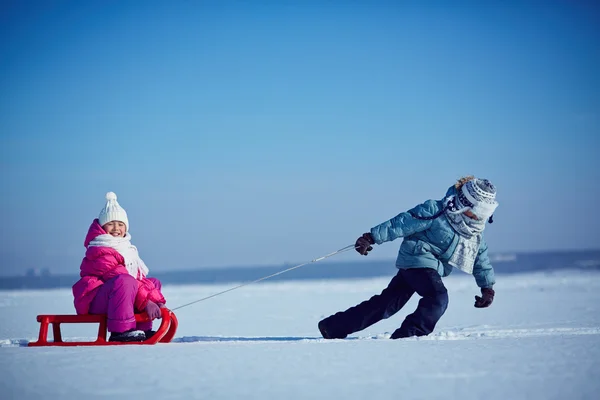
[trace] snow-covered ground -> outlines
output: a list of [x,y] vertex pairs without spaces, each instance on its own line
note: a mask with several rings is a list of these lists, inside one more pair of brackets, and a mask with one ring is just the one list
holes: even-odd
[[[445,280],[450,296],[450,307],[431,336],[418,339],[388,340],[389,335],[416,306],[417,296],[396,315],[344,340],[329,341],[321,340],[316,325],[322,317],[360,302],[383,289],[389,279],[262,283],[245,287],[178,310],[180,326],[174,343],[151,346],[81,347],[63,348],[29,348],[22,345],[38,336],[37,314],[73,313],[71,293],[67,290],[0,292],[0,391],[2,399],[241,399],[462,399],[600,399],[600,273],[557,272],[552,274],[498,275],[495,303],[488,309],[474,309],[473,296],[479,293],[472,277],[457,273]],[[170,307],[175,307],[233,286],[190,285],[163,287]],[[95,326],[64,325],[63,335],[73,337],[93,337]]]

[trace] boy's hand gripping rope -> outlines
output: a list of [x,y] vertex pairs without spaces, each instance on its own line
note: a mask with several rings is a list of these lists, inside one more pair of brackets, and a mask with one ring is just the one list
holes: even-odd
[[347,251],[355,248],[355,244],[353,244],[321,257],[312,260],[289,268],[275,273],[271,275],[263,277],[253,281],[241,284],[237,286],[228,289],[197,300],[171,309],[173,311],[203,301],[248,285],[262,281],[270,278],[301,267],[309,264],[317,262],[330,257]]

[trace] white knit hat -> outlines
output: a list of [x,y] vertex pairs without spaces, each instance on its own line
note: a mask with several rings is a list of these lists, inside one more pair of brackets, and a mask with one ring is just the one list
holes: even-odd
[[117,201],[117,195],[113,192],[107,192],[106,195],[106,204],[100,212],[98,219],[101,226],[109,222],[114,221],[119,221],[123,222],[126,226],[127,231],[129,231],[129,224],[127,214],[125,210],[121,207]]
[[496,195],[496,188],[488,179],[479,179],[475,178],[464,183],[458,194],[458,199],[461,205],[470,208],[472,212],[480,218],[485,220],[491,217],[498,205],[498,203],[495,199]]

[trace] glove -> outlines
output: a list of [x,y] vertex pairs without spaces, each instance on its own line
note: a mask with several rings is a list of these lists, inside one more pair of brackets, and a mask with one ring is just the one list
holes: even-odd
[[156,318],[161,318],[161,311],[159,305],[149,300],[148,301],[145,310],[151,320],[158,319]]
[[364,255],[368,255],[368,252],[372,250],[373,248],[371,245],[376,243],[370,233],[365,233],[360,237],[358,238],[355,244],[355,249],[359,254]]
[[483,288],[481,289],[482,297],[478,296],[475,296],[475,302],[474,307],[479,308],[484,308],[488,307],[492,304],[494,297],[495,293],[493,289],[491,288]]

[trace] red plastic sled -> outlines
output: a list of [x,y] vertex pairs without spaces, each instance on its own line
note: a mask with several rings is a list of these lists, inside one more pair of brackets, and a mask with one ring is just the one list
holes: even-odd
[[[106,315],[37,315],[37,321],[41,323],[38,340],[35,342],[29,342],[27,346],[94,346],[117,345],[152,345],[159,342],[164,343],[170,342],[174,336],[178,326],[178,321],[174,313],[170,310],[166,308],[161,309],[162,317],[161,324],[155,335],[144,341],[138,342],[109,342],[107,339],[107,319]],[[96,340],[91,342],[63,341],[60,328],[60,323],[99,323],[98,336]],[[142,322],[150,320],[146,313],[135,314],[136,322]],[[52,323],[53,341],[48,341],[48,325]]]

